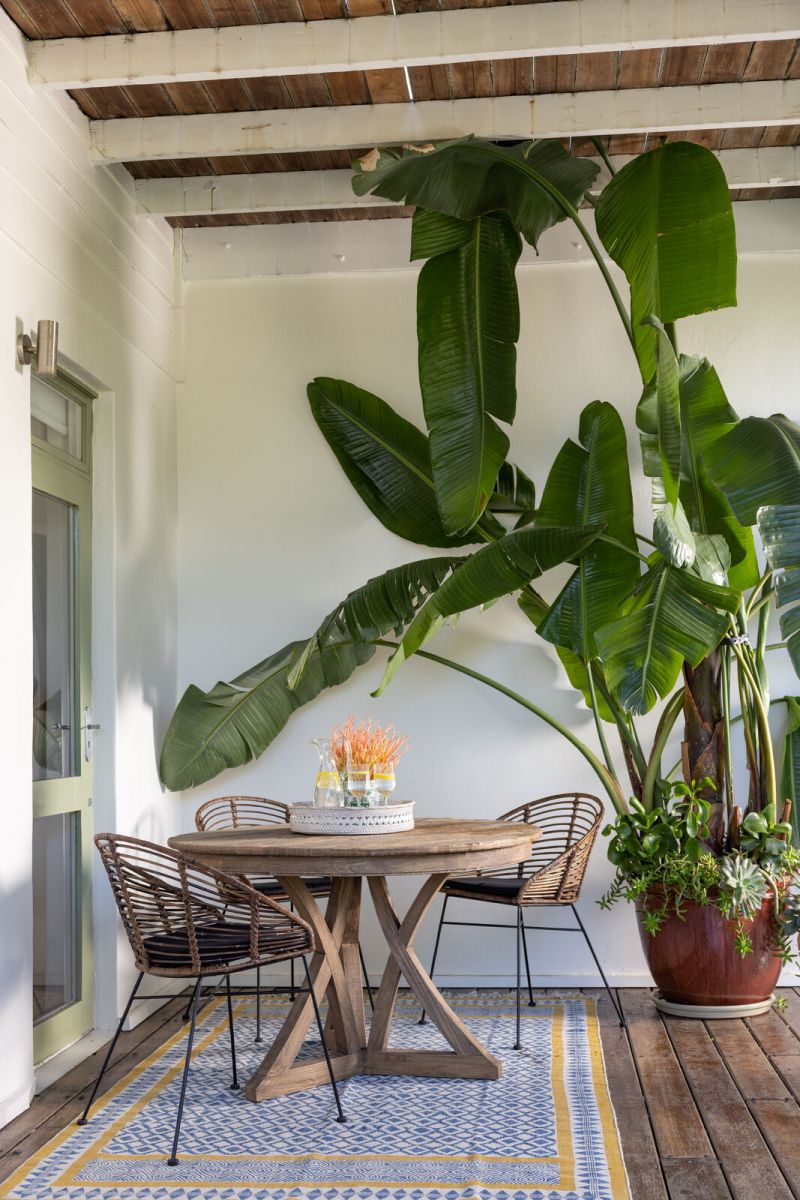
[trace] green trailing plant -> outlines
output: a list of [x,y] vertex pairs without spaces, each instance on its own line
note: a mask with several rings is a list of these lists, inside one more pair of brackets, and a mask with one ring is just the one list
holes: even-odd
[[639,905],[643,929],[655,937],[671,915],[684,919],[687,905],[713,906],[732,923],[731,935],[741,957],[753,951],[748,925],[769,896],[773,899],[772,930],[775,949],[786,962],[796,957],[790,941],[800,930],[800,902],[791,883],[800,868],[800,855],[790,841],[791,825],[776,820],[774,808],[748,814],[741,826],[739,848],[718,857],[709,851],[711,804],[702,794],[714,788],[708,777],[688,784],[674,783],[655,808],[648,811],[633,797],[628,810],[602,831],[609,838],[608,857],[616,869],[614,880],[600,902],[607,909],[622,899]]
[[[612,843],[623,853],[623,832],[666,855],[664,869],[694,879],[732,856],[759,864],[800,781],[797,704],[786,697],[790,721],[780,772],[769,723],[768,617],[778,612],[783,645],[800,671],[800,428],[784,415],[739,418],[712,363],[678,348],[677,321],[737,303],[735,226],[726,180],[715,155],[689,142],[667,143],[634,159],[605,185],[594,205],[596,233],[585,223],[581,206],[598,173],[596,163],[568,154],[558,142],[528,141],[509,146],[468,138],[419,150],[376,150],[355,165],[354,188],[414,206],[410,255],[423,263],[416,293],[423,429],[396,414],[384,400],[343,379],[317,378],[309,384],[308,397],[316,423],[357,494],[384,526],[408,541],[447,553],[394,569],[350,594],[308,640],[291,644],[227,684],[186,690],[161,748],[161,774],[169,788],[192,787],[263,752],[298,707],[347,678],[380,650],[389,652],[378,695],[408,659],[421,656],[491,687],[561,733],[590,764],[623,824]],[[507,458],[516,406],[516,344],[520,335],[515,271],[523,243],[534,245],[560,221],[573,222],[603,278],[642,379],[636,410],[640,456],[632,457],[621,415],[611,403],[593,398],[537,488],[530,474]],[[514,598],[536,636],[554,647],[570,683],[593,713],[596,746],[577,736],[539,702],[429,649],[436,634],[452,617]],[[570,577],[550,604],[536,588],[541,575],[570,563]],[[733,776],[732,740],[741,735],[747,761],[747,792]],[[631,475],[640,468],[651,483],[650,505],[635,510]],[[655,708],[659,717],[652,745],[644,746],[636,720]],[[680,722],[682,757],[674,767],[663,758]],[[606,255],[625,273],[629,297],[616,286]],[[674,790],[677,770],[688,793]]]

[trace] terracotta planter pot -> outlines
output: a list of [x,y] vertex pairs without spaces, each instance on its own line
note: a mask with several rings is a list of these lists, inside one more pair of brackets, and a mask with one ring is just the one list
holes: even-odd
[[721,1007],[768,1004],[778,980],[781,961],[771,948],[771,928],[774,917],[774,902],[771,896],[764,900],[760,911],[745,926],[754,946],[752,952],[741,958],[735,947],[735,922],[724,918],[715,906],[686,905],[683,919],[673,914],[668,916],[658,933],[654,937],[643,928],[641,920],[642,903],[636,903],[640,937],[650,970],[660,994],[659,998],[667,1004]]

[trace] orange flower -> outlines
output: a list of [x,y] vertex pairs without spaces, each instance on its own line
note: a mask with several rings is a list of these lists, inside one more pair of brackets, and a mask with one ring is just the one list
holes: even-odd
[[399,735],[392,724],[383,727],[369,719],[356,722],[355,717],[349,716],[343,727],[337,726],[332,733],[333,750],[338,770],[343,771],[347,768],[347,742],[350,746],[352,763],[373,765],[379,762],[390,762],[394,766],[408,747],[407,735]]

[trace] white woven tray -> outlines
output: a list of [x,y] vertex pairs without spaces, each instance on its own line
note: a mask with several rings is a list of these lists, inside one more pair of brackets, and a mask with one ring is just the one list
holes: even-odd
[[394,833],[414,829],[413,810],[415,802],[397,802],[372,808],[362,807],[318,807],[311,804],[293,804],[289,806],[289,821],[291,829],[297,833],[311,835],[329,834],[340,835],[369,835]]

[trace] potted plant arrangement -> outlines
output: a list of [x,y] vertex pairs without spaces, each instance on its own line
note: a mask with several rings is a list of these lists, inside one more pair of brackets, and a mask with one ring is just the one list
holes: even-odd
[[[782,964],[793,959],[792,936],[800,932],[800,909],[795,888],[800,856],[790,841],[792,828],[788,821],[776,821],[774,804],[759,812],[751,811],[737,828],[736,844],[721,852],[711,835],[712,805],[699,793],[714,786],[709,778],[689,784],[678,782],[663,791],[658,804],[648,813],[637,799],[629,800],[629,810],[603,831],[610,837],[609,858],[616,868],[615,880],[600,903],[606,908],[623,898],[636,904],[643,949],[658,990],[656,1002],[665,1012],[709,1018],[756,1014],[769,1008]],[[783,816],[787,816],[791,805],[787,800]]]
[[[798,925],[797,808],[785,804],[800,788],[799,708],[791,697],[781,781],[769,723],[768,654],[788,652],[800,672],[800,428],[784,415],[738,418],[710,361],[678,351],[677,320],[737,303],[734,216],[724,173],[712,152],[687,142],[666,143],[630,161],[598,193],[598,162],[568,154],[558,142],[523,142],[508,146],[469,137],[437,147],[374,152],[355,166],[354,187],[414,206],[411,258],[424,260],[417,291],[420,390],[427,433],[398,415],[382,399],[343,380],[318,377],[307,389],[315,420],[359,496],[385,526],[408,540],[443,552],[399,566],[350,593],[307,641],[293,642],[229,683],[187,689],[169,727],[161,757],[162,778],[173,789],[192,786],[263,752],[298,707],[345,679],[383,647],[390,652],[379,694],[406,659],[419,654],[495,689],[560,732],[593,768],[617,816],[608,831],[611,860],[618,872],[606,900],[635,900],[648,957],[664,1004],[687,1015],[737,1005],[766,1006]],[[622,418],[613,404],[594,399],[581,414],[576,438],[565,441],[537,494],[530,476],[509,460],[508,426],[515,416],[519,310],[515,271],[521,250],[563,219],[573,221],[608,287],[642,379],[636,412],[642,468],[652,485],[648,512],[634,512],[631,458]],[[598,746],[591,747],[536,701],[428,647],[449,617],[514,596],[535,635],[554,646],[568,678],[592,711]],[[550,604],[537,591],[537,579],[564,562],[574,569]],[[654,709],[659,715],[652,744],[644,745],[636,719]],[[734,779],[732,744],[742,737],[748,784]],[[663,760],[671,737],[682,719],[681,755],[674,767]],[[626,300],[614,282],[606,256],[624,271],[631,293]],[[782,641],[768,644],[768,621],[779,610]],[[583,219],[593,206],[595,233]]]

